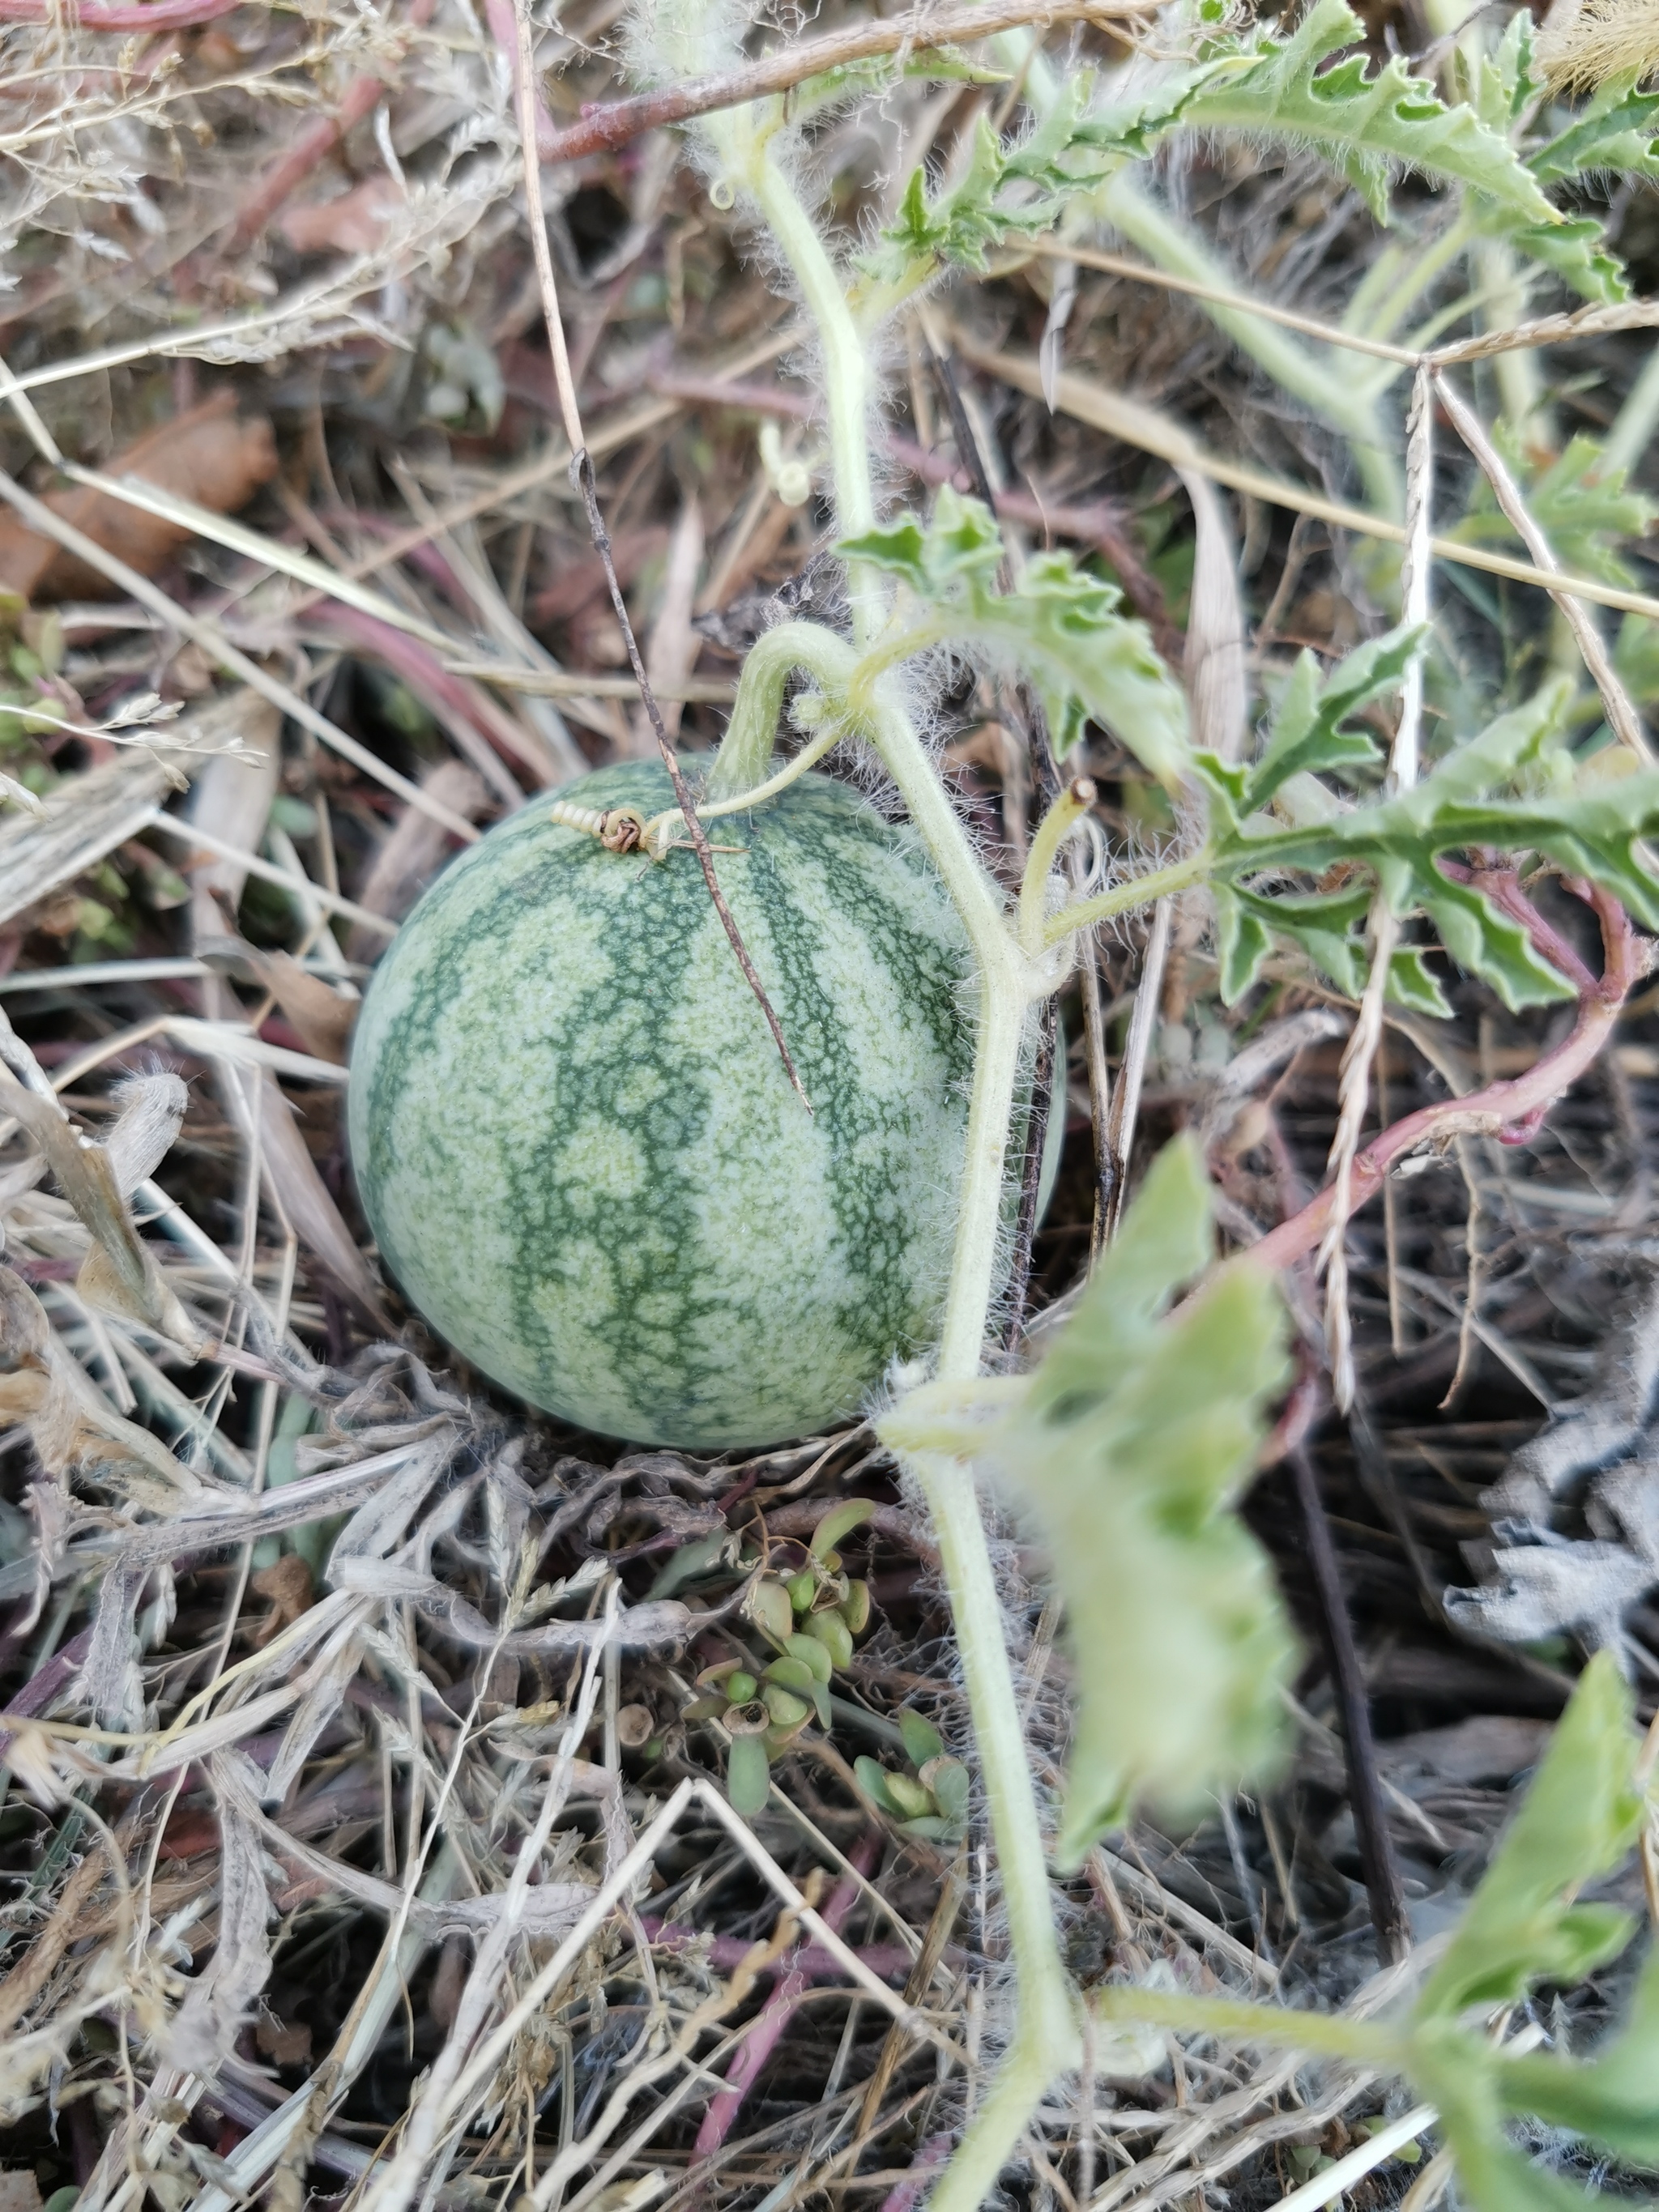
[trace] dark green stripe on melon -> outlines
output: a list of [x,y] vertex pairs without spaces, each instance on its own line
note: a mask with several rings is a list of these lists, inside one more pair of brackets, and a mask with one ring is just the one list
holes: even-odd
[[[894,1356],[921,1348],[936,1326],[950,1261],[971,1064],[969,963],[959,924],[927,859],[842,784],[807,775],[757,812],[714,824],[720,881],[781,1021],[815,1111],[797,1100],[688,848],[653,865],[550,821],[548,800],[532,801],[453,864],[405,923],[379,968],[357,1028],[350,1091],[350,1139],[362,1197],[387,1266],[431,1323],[486,1374],[539,1406],[599,1432],[697,1449],[769,1443],[853,1411]],[[561,794],[584,806],[635,805],[649,816],[672,803],[662,768],[637,763],[594,773]]]

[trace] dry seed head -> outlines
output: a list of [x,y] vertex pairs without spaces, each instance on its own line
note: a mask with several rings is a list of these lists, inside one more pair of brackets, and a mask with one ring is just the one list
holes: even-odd
[[1581,0],[1581,4],[1558,21],[1554,13],[1538,36],[1536,61],[1553,89],[1593,90],[1614,79],[1629,76],[1640,82],[1659,70],[1659,0]]

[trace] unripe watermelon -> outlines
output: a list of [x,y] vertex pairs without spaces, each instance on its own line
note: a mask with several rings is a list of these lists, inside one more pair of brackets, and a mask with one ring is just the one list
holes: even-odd
[[[757,1445],[811,1432],[855,1408],[893,1357],[924,1347],[937,1324],[951,1257],[972,1060],[970,964],[959,921],[926,856],[843,784],[809,774],[756,811],[711,823],[720,884],[787,1036],[814,1111],[797,1098],[688,848],[653,863],[552,821],[548,799],[532,800],[453,864],[406,921],[380,964],[357,1024],[349,1126],[360,1193],[386,1266],[434,1327],[488,1376],[538,1406],[602,1434],[696,1449]],[[559,796],[591,809],[629,805],[651,817],[673,803],[665,770],[632,763],[584,776]]]

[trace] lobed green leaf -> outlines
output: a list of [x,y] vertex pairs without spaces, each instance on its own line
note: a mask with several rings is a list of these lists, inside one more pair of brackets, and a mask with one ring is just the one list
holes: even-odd
[[1640,176],[1650,180],[1659,178],[1659,94],[1638,90],[1635,78],[1626,76],[1601,85],[1582,112],[1528,158],[1528,167],[1540,182],[1553,182],[1611,170]]
[[[1255,979],[1274,934],[1296,941],[1338,987],[1352,995],[1361,986],[1365,955],[1359,928],[1365,887],[1350,879],[1335,890],[1312,895],[1279,891],[1276,882],[1287,872],[1319,877],[1362,863],[1400,917],[1419,911],[1431,921],[1447,952],[1516,1009],[1571,999],[1575,987],[1539,953],[1524,928],[1471,883],[1459,881],[1438,865],[1441,856],[1467,851],[1540,855],[1607,890],[1646,927],[1659,927],[1659,881],[1647,862],[1644,842],[1659,832],[1659,770],[1577,779],[1558,740],[1570,693],[1559,681],[1445,756],[1413,791],[1311,821],[1284,824],[1256,812],[1244,819],[1237,785],[1202,757],[1195,765],[1216,799],[1215,876],[1224,993],[1234,999]],[[1424,1007],[1442,1004],[1433,978],[1409,952],[1391,971],[1390,990],[1404,1002]],[[1288,696],[1287,750],[1311,729],[1311,677],[1297,671]]]
[[1343,727],[1350,717],[1401,684],[1411,663],[1426,641],[1426,626],[1401,625],[1350,653],[1322,684],[1317,660],[1309,651],[1302,653],[1281,695],[1264,753],[1248,781],[1245,809],[1264,808],[1290,776],[1298,773],[1340,773],[1355,767],[1372,768],[1380,763],[1380,751],[1370,736]]
[[1037,1370],[1024,1403],[998,1426],[993,1446],[999,1465],[1045,1531],[1064,1601],[1082,1690],[1058,1859],[1070,1866],[1139,1798],[1179,1812],[1265,1763],[1274,1744],[1293,1643],[1268,1560],[1231,1508],[1254,1467],[1267,1404],[1286,1379],[1282,1304],[1269,1278],[1237,1264],[1173,1315],[1158,1317],[1178,1285],[1204,1265],[1212,1248],[1203,1164],[1193,1140],[1179,1139],[1159,1158],[1074,1317]]
[[1512,221],[1548,226],[1560,220],[1536,181],[1507,142],[1468,106],[1446,106],[1431,83],[1412,76],[1407,62],[1396,54],[1372,75],[1364,55],[1351,56],[1321,71],[1319,64],[1364,40],[1364,27],[1343,0],[1316,0],[1289,40],[1265,39],[1255,67],[1197,87],[1180,118],[1187,126],[1210,130],[1231,128],[1316,147],[1364,196],[1379,222],[1389,220],[1387,180],[1392,167],[1408,167],[1438,180],[1460,182],[1481,195]]
[[1636,1750],[1631,1694],[1610,1652],[1593,1657],[1574,1692],[1528,1791],[1461,1921],[1449,1947],[1419,1994],[1413,2015],[1414,2024],[1455,2017],[1469,2007],[1516,2002],[1540,1981],[1571,1984],[1622,1949],[1631,1933],[1630,1916],[1611,1906],[1573,1903],[1577,1891],[1620,1864],[1638,1836],[1644,1808],[1634,1780]]
[[1185,695],[1157,652],[1146,625],[1120,614],[1121,596],[1114,586],[1056,552],[1031,558],[1015,591],[1001,594],[995,587],[1003,545],[996,520],[983,503],[945,486],[927,524],[912,515],[840,544],[839,553],[899,575],[932,611],[935,635],[949,635],[968,647],[996,653],[1018,665],[1032,682],[1046,711],[1055,754],[1064,759],[1091,718],[1110,732],[1167,786],[1177,785],[1190,765]]

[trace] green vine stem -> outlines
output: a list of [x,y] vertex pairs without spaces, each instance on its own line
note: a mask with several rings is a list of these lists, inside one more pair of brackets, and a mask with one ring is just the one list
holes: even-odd
[[[750,197],[793,271],[819,337],[838,525],[845,536],[859,536],[873,528],[876,516],[869,453],[873,392],[867,349],[854,325],[837,271],[811,216],[795,193],[775,157],[774,142],[784,121],[784,102],[775,99],[709,118],[708,132],[726,166],[726,182]],[[880,578],[864,564],[849,564],[848,586],[855,643],[864,646],[879,626],[886,606]]]
[[[979,855],[903,703],[894,672],[929,636],[889,623],[889,586],[878,571],[855,562],[849,568],[853,643],[810,623],[783,624],[761,640],[746,659],[726,737],[708,781],[708,805],[730,812],[774,793],[841,735],[857,734],[878,754],[961,918],[973,953],[978,988],[976,1046],[953,1259],[935,1370],[939,1384],[970,1384],[979,1376],[1003,1251],[1008,1140],[1032,1006],[1063,981],[1077,930],[1202,874],[1202,856],[1048,916],[1048,876],[1061,841],[1087,803],[1085,786],[1073,785],[1037,830],[1018,922]],[[936,2212],[973,2212],[994,2186],[1047,2087],[1082,2057],[1082,2014],[1061,1958],[1052,1905],[1043,1831],[975,1478],[966,1462],[933,1449],[906,1459],[927,1502],[945,1567],[1008,1920],[1015,1980],[1013,2031],[998,2076],[932,2196]],[[817,327],[838,522],[849,537],[873,531],[877,519],[869,458],[869,418],[874,398],[868,350],[832,258],[778,156],[782,106],[774,102],[713,118],[708,128],[726,185],[745,195],[766,223]],[[788,768],[774,769],[776,729],[787,680],[804,668],[817,685],[819,727]]]
[[1115,2025],[1147,2025],[1180,2033],[1212,2035],[1247,2045],[1302,2051],[1389,2073],[1406,2071],[1406,2039],[1387,2025],[1362,2021],[1344,2014],[1317,2014],[1239,2001],[1158,1992],[1137,1985],[1106,1988],[1091,1993],[1089,2009],[1097,2020]]

